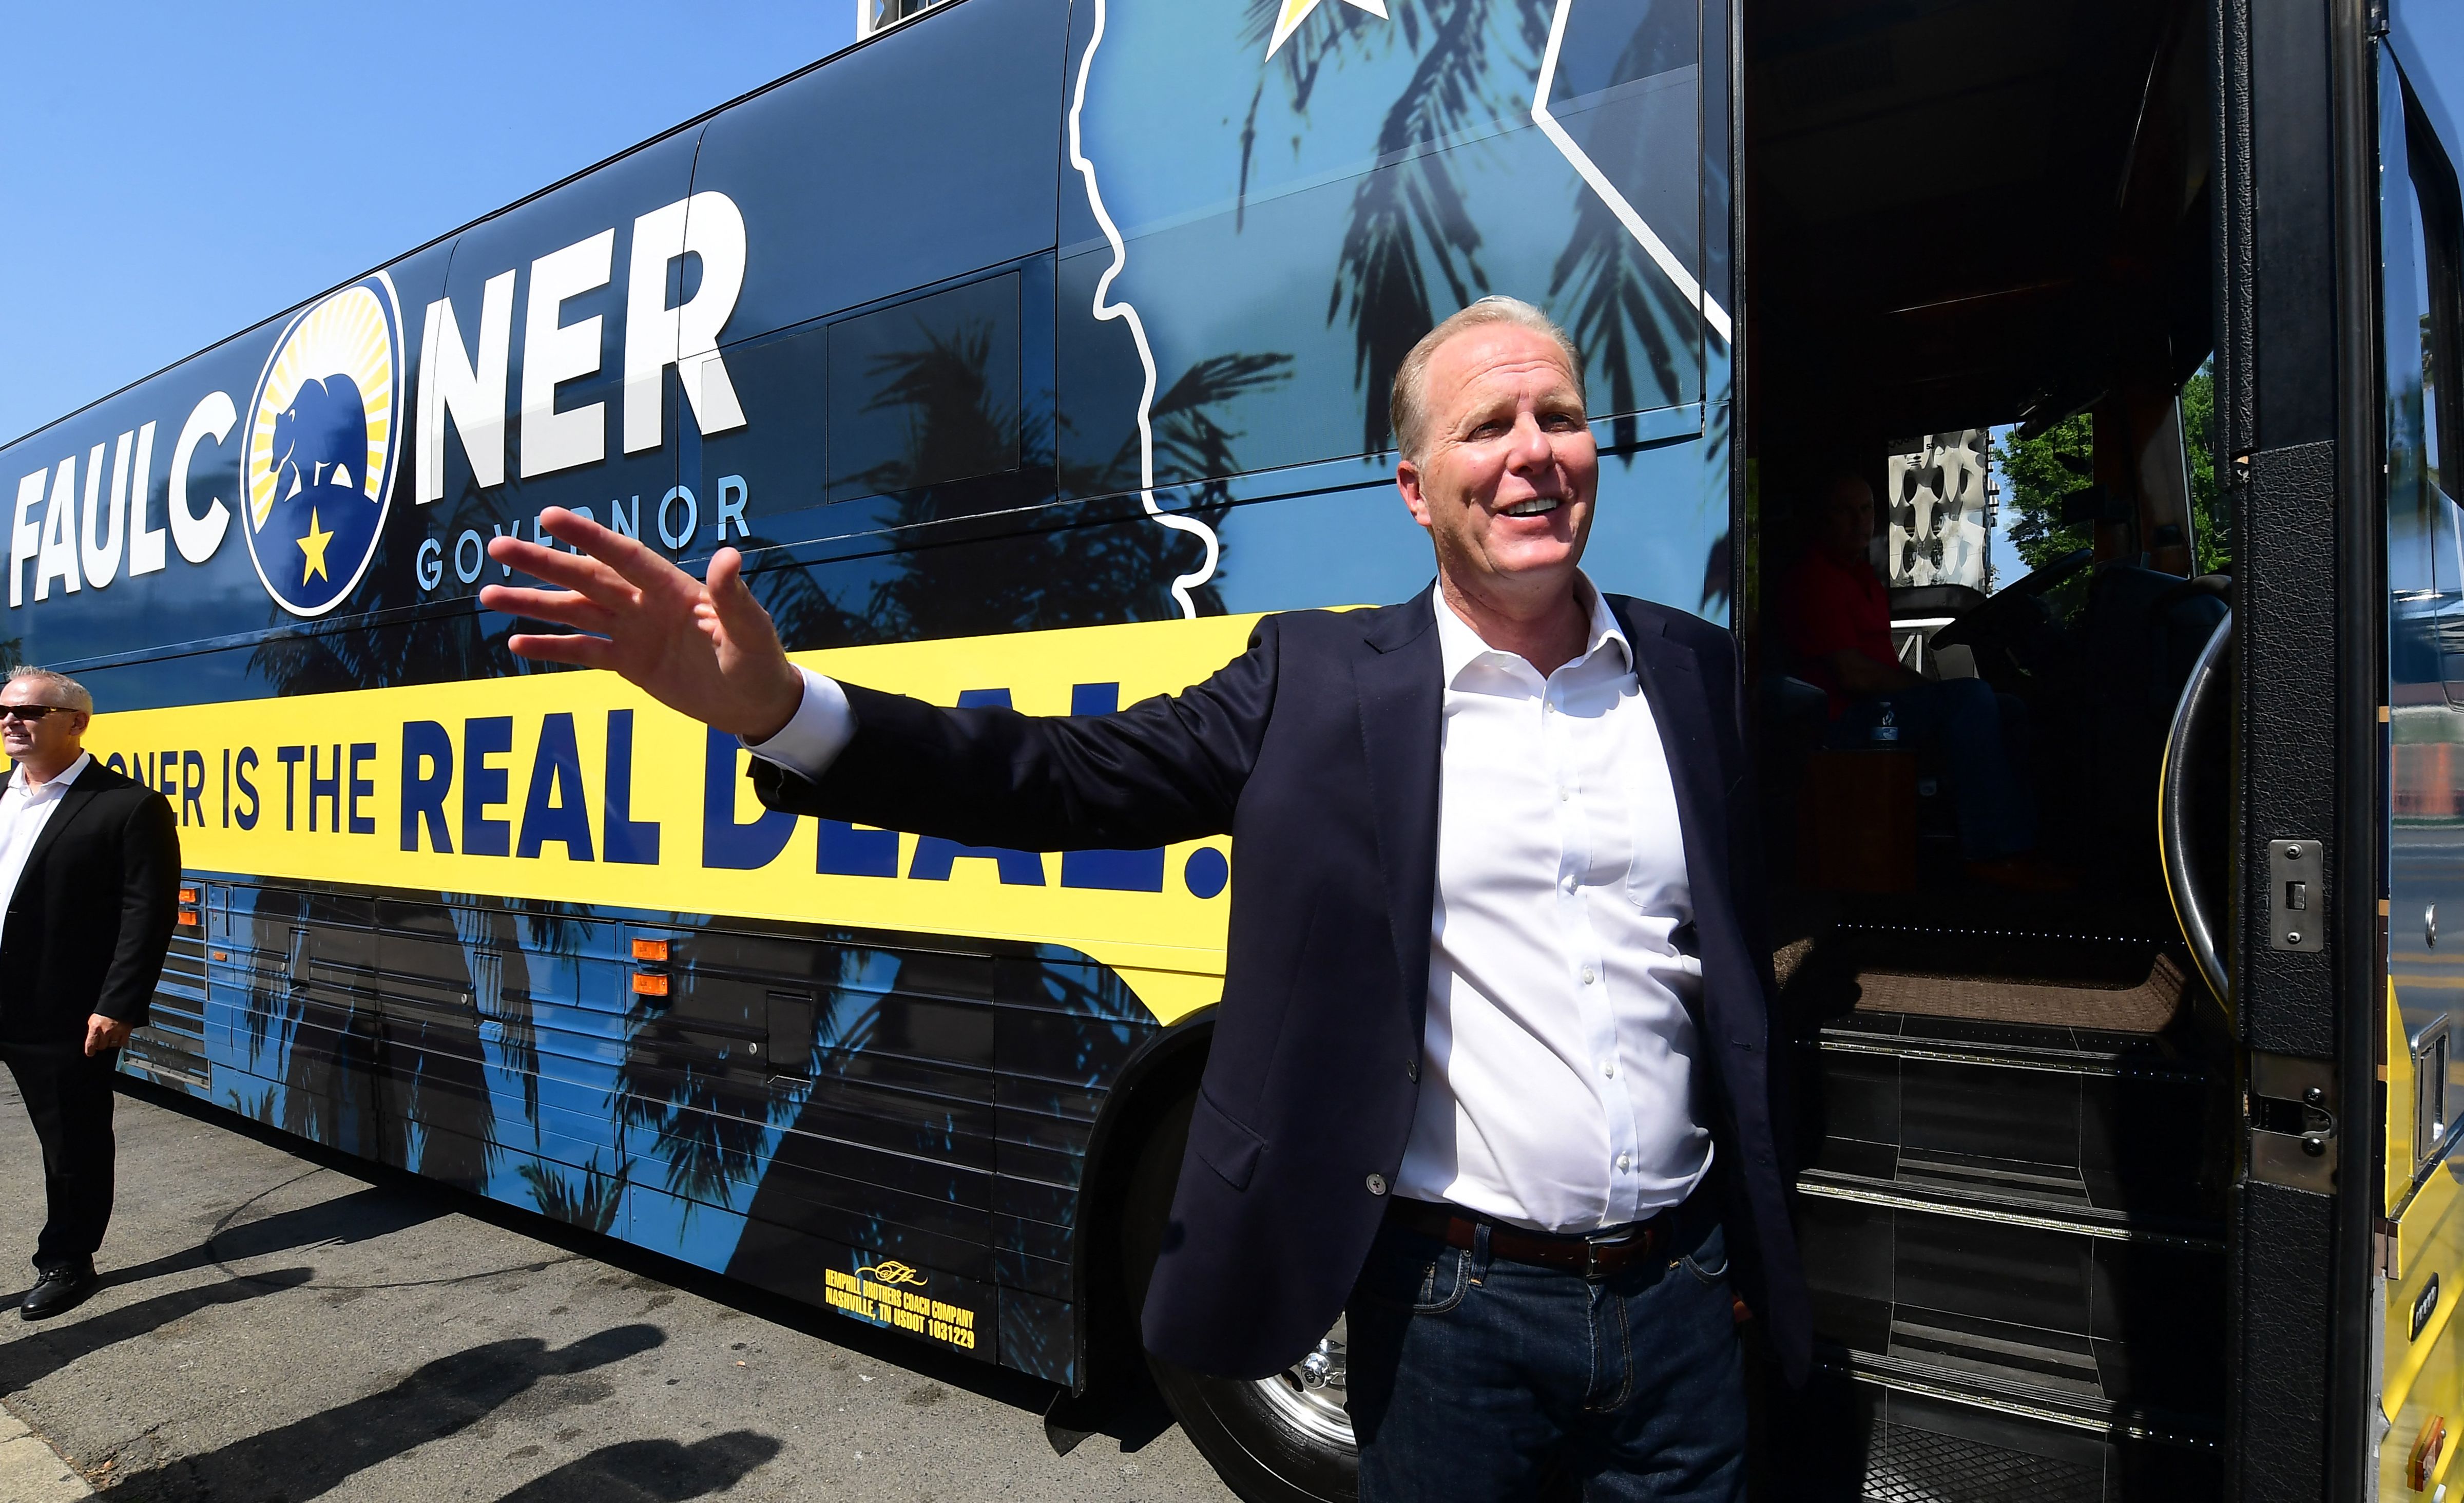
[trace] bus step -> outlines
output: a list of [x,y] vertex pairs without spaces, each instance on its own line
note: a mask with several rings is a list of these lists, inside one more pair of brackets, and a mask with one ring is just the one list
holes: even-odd
[[1766,1449],[1772,1475],[1764,1494],[1830,1503],[1834,1500],[1883,1503],[2121,1503],[2218,1496],[2222,1488],[2217,1431],[2208,1424],[2015,1391],[1830,1349],[1818,1353],[1816,1375],[1804,1390],[1773,1400],[1772,1426],[1790,1444]]
[[2082,1036],[2077,1030],[1977,1024],[1900,1014],[1860,1014],[1822,1030],[1799,1054],[1806,1079],[1799,1095],[1809,1166],[1921,1190],[1965,1191],[2051,1209],[2080,1208],[2178,1220],[2212,1217],[2213,1191],[2207,1169],[2216,1109],[2214,1077],[2201,1062],[2176,1054],[2162,1040],[2142,1036]]
[[1799,1177],[1799,1222],[1818,1337],[1856,1357],[1954,1386],[1985,1383],[2033,1403],[2150,1409],[2195,1416],[2218,1413],[2225,1267],[2220,1227],[2128,1216],[2086,1206],[2052,1207],[1969,1190],[1947,1192],[1816,1170]]
[[2030,1031],[2051,1030],[2089,1040],[2172,1032],[2189,1012],[2193,984],[2182,959],[2150,946],[2123,953],[2129,968],[2113,975],[2110,956],[2090,956],[2097,968],[2077,961],[2073,973],[2019,971],[2013,957],[2005,957],[1994,970],[1977,969],[1948,957],[1860,955],[1855,947],[1828,946],[1811,951],[1790,970],[1787,981],[1789,1006],[1793,1015],[1843,1020],[1867,1014],[1906,1015],[1947,1024],[2005,1025]]

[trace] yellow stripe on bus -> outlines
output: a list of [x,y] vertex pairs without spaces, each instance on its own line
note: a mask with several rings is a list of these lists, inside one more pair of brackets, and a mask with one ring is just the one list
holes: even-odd
[[[995,859],[936,850],[919,876],[917,837],[899,836],[892,863],[885,835],[839,831],[880,875],[823,873],[815,820],[799,821],[780,851],[754,866],[727,865],[769,845],[737,749],[714,761],[705,728],[661,708],[612,673],[571,672],[97,716],[88,745],[167,792],[180,812],[186,866],[245,874],[1065,944],[1114,967],[1158,1019],[1169,1022],[1219,998],[1228,896],[1219,878],[1227,839],[1184,843],[1164,851],[1159,892],[1064,885],[1061,857]],[[1243,615],[862,647],[796,654],[800,662],[845,679],[944,704],[1000,690],[1023,713],[1070,713],[1076,685],[1116,686],[1120,705],[1196,683],[1241,652],[1257,617]],[[705,808],[706,778],[715,771],[728,784]],[[609,755],[629,731],[630,756]]]

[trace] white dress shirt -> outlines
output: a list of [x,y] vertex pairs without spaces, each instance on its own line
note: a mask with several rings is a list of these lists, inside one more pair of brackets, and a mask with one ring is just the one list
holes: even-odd
[[1587,1232],[1641,1219],[1684,1200],[1708,1170],[1712,1144],[1691,1103],[1697,1038],[1683,1001],[1700,990],[1700,966],[1672,939],[1693,915],[1673,782],[1657,726],[1631,663],[1631,648],[1597,591],[1582,581],[1591,614],[1587,651],[1544,679],[1522,656],[1491,649],[1440,599],[1436,614],[1443,679],[1440,828],[1421,1085],[1396,1192],[1453,1204],[1536,1230]]
[[[1534,1230],[1589,1231],[1639,1220],[1683,1201],[1707,1172],[1713,1148],[1691,1101],[1697,1037],[1683,1001],[1700,989],[1700,967],[1672,938],[1693,917],[1674,787],[1656,722],[1632,667],[1630,646],[1588,579],[1578,586],[1591,610],[1589,650],[1544,680],[1525,658],[1491,649],[1440,599],[1435,604],[1444,681],[1441,815],[1422,1072],[1416,1115],[1395,1192],[1462,1205]],[[790,723],[750,752],[807,778],[819,778],[855,732],[853,714],[835,680],[803,669],[804,695]]]
[[30,784],[24,764],[16,765],[0,796],[0,935],[4,935],[7,912],[31,852],[66,792],[92,762],[91,753],[82,753],[74,763],[46,784]]

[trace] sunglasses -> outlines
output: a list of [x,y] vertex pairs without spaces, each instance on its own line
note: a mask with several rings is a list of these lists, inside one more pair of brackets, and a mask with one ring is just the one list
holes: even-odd
[[57,713],[68,713],[72,707],[38,704],[10,706],[0,704],[0,719],[12,718],[31,722],[40,720],[46,717]]

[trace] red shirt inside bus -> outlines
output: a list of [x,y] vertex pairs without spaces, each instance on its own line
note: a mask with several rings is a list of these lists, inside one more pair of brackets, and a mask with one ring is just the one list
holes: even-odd
[[1887,668],[1899,664],[1891,637],[1886,590],[1870,567],[1861,561],[1845,564],[1820,548],[1810,550],[1786,579],[1788,642],[1796,659],[1793,672],[1827,691],[1831,718],[1837,718],[1854,698],[1841,687],[1828,661],[1832,653],[1852,650]]

